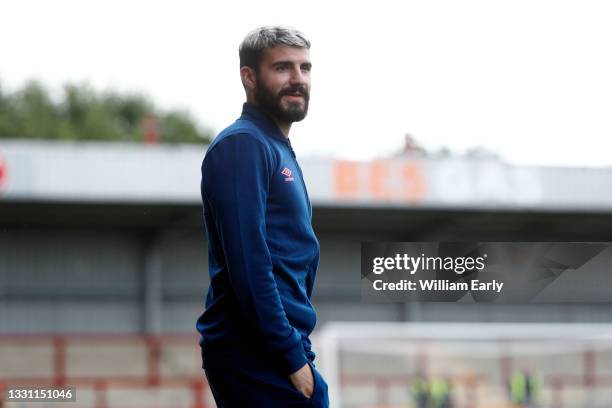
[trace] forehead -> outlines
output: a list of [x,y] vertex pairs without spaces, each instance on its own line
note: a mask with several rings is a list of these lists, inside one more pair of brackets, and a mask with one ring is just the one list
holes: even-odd
[[266,49],[263,54],[262,62],[266,64],[273,64],[280,61],[287,61],[299,63],[305,63],[310,62],[310,58],[309,49],[300,47],[295,47],[284,45],[279,45]]

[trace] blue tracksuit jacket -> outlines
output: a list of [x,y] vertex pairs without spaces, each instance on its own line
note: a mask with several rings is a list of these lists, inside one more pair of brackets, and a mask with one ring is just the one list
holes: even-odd
[[244,104],[241,117],[218,135],[209,147],[203,160],[201,189],[208,242],[210,285],[206,300],[206,310],[197,321],[204,368],[232,364],[263,362],[279,365],[288,375],[314,359],[309,336],[316,324],[316,314],[310,301],[319,257],[319,244],[311,224],[312,210],[301,171],[290,143],[275,123],[253,105]]

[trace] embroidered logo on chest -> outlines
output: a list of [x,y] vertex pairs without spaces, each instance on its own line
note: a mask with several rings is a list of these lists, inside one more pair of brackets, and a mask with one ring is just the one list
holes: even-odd
[[292,171],[286,167],[281,171],[281,174],[285,176],[285,179],[283,179],[287,182],[294,181],[294,179],[292,176]]

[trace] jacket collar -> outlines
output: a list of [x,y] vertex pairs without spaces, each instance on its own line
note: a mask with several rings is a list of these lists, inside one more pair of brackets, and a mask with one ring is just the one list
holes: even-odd
[[290,145],[289,138],[284,135],[272,118],[255,105],[245,102],[243,106],[241,118],[248,118],[254,122],[264,130],[266,135],[272,137]]

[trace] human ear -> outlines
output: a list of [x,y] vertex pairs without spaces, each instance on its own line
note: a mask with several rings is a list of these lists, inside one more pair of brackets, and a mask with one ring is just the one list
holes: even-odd
[[241,79],[244,87],[246,88],[244,89],[254,90],[256,86],[256,74],[254,69],[250,67],[246,66],[242,66],[240,70]]

